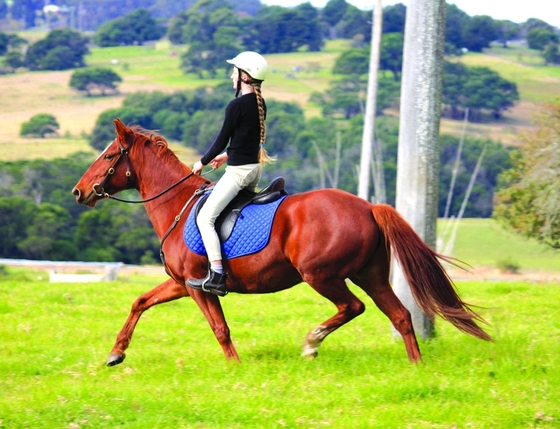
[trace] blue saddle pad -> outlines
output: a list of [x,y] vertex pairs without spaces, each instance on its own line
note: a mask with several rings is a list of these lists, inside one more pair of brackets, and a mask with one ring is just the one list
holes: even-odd
[[[276,201],[266,204],[250,204],[243,208],[235,224],[235,226],[230,236],[222,245],[223,257],[230,259],[255,253],[263,249],[269,242],[272,225],[277,209],[286,196],[283,196]],[[183,233],[184,241],[188,248],[192,251],[200,255],[206,255],[206,251],[195,219],[196,208],[200,202],[200,198],[191,211],[186,221]]]

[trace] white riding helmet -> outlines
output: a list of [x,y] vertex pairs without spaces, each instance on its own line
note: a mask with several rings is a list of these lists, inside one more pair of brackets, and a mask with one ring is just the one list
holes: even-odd
[[239,54],[234,58],[226,61],[241,70],[245,72],[252,78],[260,81],[264,81],[266,77],[268,66],[267,62],[263,56],[255,52],[250,51],[246,51]]

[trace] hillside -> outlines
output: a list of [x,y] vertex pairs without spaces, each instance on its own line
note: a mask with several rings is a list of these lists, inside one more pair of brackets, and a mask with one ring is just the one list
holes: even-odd
[[[94,152],[87,142],[85,135],[91,131],[99,114],[106,109],[120,106],[124,97],[137,91],[172,91],[216,84],[220,80],[200,80],[193,76],[186,76],[178,68],[181,48],[171,46],[164,41],[151,46],[92,49],[87,59],[88,64],[114,68],[124,79],[118,95],[103,97],[85,97],[68,88],[68,84],[72,71],[54,72],[21,72],[0,77],[0,148],[2,160],[66,157],[78,151]],[[518,133],[531,127],[532,114],[538,107],[538,102],[558,95],[560,86],[560,68],[542,67],[520,47],[505,51],[496,47],[485,54],[470,54],[460,59],[470,65],[488,66],[518,84],[522,101],[499,122],[491,124],[468,124],[467,131],[469,136],[494,139],[509,144],[518,144]],[[555,254],[550,249],[506,234],[491,220],[482,220],[478,223],[461,223],[454,255],[486,271],[494,270],[499,263],[509,259],[520,266],[522,274],[529,275],[533,270],[558,272],[554,260]],[[308,117],[319,115],[320,107],[309,102],[312,91],[325,91],[333,77],[330,71],[337,57],[349,45],[343,41],[330,41],[323,52],[315,53],[302,52],[267,56],[272,70],[264,90],[267,98],[297,102],[304,108]],[[61,125],[60,137],[49,139],[24,139],[19,137],[20,124],[39,112],[53,113]],[[172,147],[184,162],[191,165],[197,155],[194,151],[172,142]],[[442,120],[442,133],[461,134],[463,126],[462,121]],[[387,110],[386,115],[397,115],[396,110]],[[521,255],[513,250],[520,248],[527,250]],[[481,251],[484,242],[485,252]]]
[[[219,80],[201,80],[192,75],[186,76],[179,69],[181,48],[163,41],[149,46],[105,48],[93,48],[86,60],[87,64],[114,68],[123,78],[119,95],[103,97],[85,97],[69,88],[68,84],[72,71],[52,72],[24,72],[0,77],[0,147],[2,151],[2,159],[18,159],[32,157],[64,156],[78,150],[90,150],[82,135],[91,131],[99,113],[109,108],[119,106],[125,95],[138,91],[170,91],[216,84]],[[468,124],[467,134],[476,137],[486,137],[509,144],[518,144],[517,134],[531,125],[532,113],[537,107],[538,102],[559,94],[560,80],[560,68],[539,66],[526,48],[515,47],[508,50],[494,48],[485,54],[468,54],[460,59],[468,65],[487,66],[518,84],[521,100],[500,122],[489,124]],[[296,102],[303,106],[308,117],[318,115],[320,107],[309,103],[309,96],[314,91],[325,91],[333,77],[330,71],[338,55],[349,46],[347,41],[336,40],[328,42],[324,51],[315,53],[303,52],[267,56],[271,67],[271,73],[264,89],[267,98]],[[66,139],[38,140],[19,138],[20,124],[39,112],[53,113],[61,125],[60,135]],[[461,134],[463,126],[461,121],[442,120],[441,129],[444,133]],[[397,115],[396,109],[385,112],[389,115]]]

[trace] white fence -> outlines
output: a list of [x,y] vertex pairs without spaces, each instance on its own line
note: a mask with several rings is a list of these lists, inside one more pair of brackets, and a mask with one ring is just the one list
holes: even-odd
[[[104,281],[116,281],[120,268],[125,264],[110,262],[105,263],[101,262],[77,262],[41,261],[14,259],[0,259],[0,265],[31,267],[41,269],[49,270],[49,281],[55,283],[84,283]],[[87,273],[81,273],[76,271],[90,271]]]

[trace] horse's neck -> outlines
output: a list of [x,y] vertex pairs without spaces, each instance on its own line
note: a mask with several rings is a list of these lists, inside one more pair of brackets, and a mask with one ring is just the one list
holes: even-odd
[[[157,234],[160,238],[164,235],[175,218],[198,188],[202,186],[205,180],[198,176],[192,176],[179,185],[152,201],[145,203],[145,208]],[[144,171],[138,172],[138,179],[139,191],[142,199],[148,199],[168,189],[190,173],[186,166],[177,159],[171,159],[163,159],[158,163],[149,165],[145,164]]]

